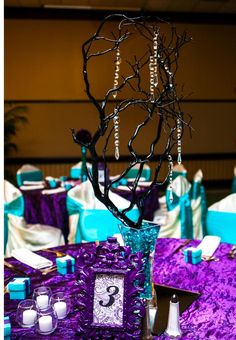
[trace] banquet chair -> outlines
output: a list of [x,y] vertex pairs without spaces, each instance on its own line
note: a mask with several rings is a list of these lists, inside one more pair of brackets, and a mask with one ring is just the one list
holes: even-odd
[[56,247],[54,246],[64,245],[64,238],[60,229],[49,226],[37,224],[26,224],[24,217],[24,200],[22,194],[18,188],[17,188],[8,181],[4,181],[4,215],[5,255],[10,256],[13,250],[19,248],[26,248],[35,251],[43,248]]
[[[97,241],[101,241],[106,240],[108,236],[112,236],[120,233],[118,226],[120,222],[113,215],[95,196],[91,183],[88,180],[80,184],[69,190],[67,197],[67,208],[69,216],[69,230],[68,243],[75,243]],[[126,208],[130,202],[118,195],[111,192],[109,196],[115,205],[120,209]],[[135,207],[126,215],[134,221],[138,219],[139,214],[138,209]]]
[[236,193],[234,193],[215,203],[208,208],[206,224],[206,231],[208,235],[215,235],[221,237],[221,241],[229,243],[236,244]]
[[[200,200],[197,195],[193,196],[192,191],[192,186],[184,176],[177,176],[173,181],[172,185],[173,197],[172,203],[170,199],[170,194],[171,190],[169,185],[167,188],[166,195],[166,203],[167,211],[166,224],[161,225],[159,237],[163,237],[195,239],[201,239],[203,235],[201,219],[201,207]],[[195,191],[198,192],[196,189],[195,187]],[[194,183],[194,188],[196,185]]]
[[187,171],[183,165],[184,164],[177,164],[173,166],[172,177],[173,181],[176,177],[180,176],[184,176],[183,177],[187,178]]
[[29,164],[25,164],[19,169],[18,170],[16,176],[17,183],[19,187],[24,184],[24,181],[29,181],[38,182],[43,181],[44,177],[43,172],[38,168],[34,166]]
[[[79,179],[81,176],[82,161],[79,162],[73,166],[71,167],[70,172],[70,178],[75,179]],[[88,162],[86,162],[86,165],[88,169],[91,169],[93,165]]]
[[[146,179],[145,180],[145,181],[149,181],[151,178],[151,169],[149,165],[145,164],[144,165],[140,178]],[[136,164],[130,169],[126,175],[126,178],[136,178],[140,167],[140,164]]]

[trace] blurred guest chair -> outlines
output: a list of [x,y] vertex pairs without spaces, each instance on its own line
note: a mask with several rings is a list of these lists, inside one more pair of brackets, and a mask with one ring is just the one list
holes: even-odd
[[[151,177],[151,170],[149,165],[145,164],[144,165],[140,178],[146,180],[144,181],[149,181]],[[136,178],[140,167],[140,164],[137,164],[131,168],[126,175],[126,178]]]
[[10,183],[4,180],[4,231],[6,248],[5,252],[6,256],[10,256],[13,249],[22,248],[26,248],[35,251],[44,248],[59,246],[64,244],[64,238],[60,229],[49,226],[37,224],[34,225],[26,224],[23,216],[24,214],[24,202],[23,197],[19,189]]
[[176,177],[181,176],[187,178],[187,171],[183,165],[184,164],[176,164],[173,168],[172,175],[173,181]]
[[198,170],[194,176],[193,181],[190,192],[191,205],[192,209],[193,224],[194,232],[194,238],[197,239],[202,239],[206,234],[206,223],[207,207],[205,189],[203,185],[202,184],[203,176],[202,169]]
[[231,191],[232,193],[236,193],[236,165],[234,168],[234,178],[233,178]]
[[[81,172],[83,163],[81,161],[79,162],[73,166],[71,167],[70,172],[70,178],[74,179],[78,179],[81,178]],[[89,170],[90,168],[91,170],[92,166],[90,163],[86,162],[86,165]]]
[[[84,241],[88,242],[97,240],[101,241],[106,240],[108,236],[120,233],[118,226],[121,222],[113,216],[113,214],[96,198],[91,183],[86,181],[68,191],[67,200],[67,207],[70,218],[70,230],[68,238],[69,243],[79,243]],[[126,208],[130,203],[130,202],[116,194],[111,192],[110,197],[114,204],[120,209]],[[139,213],[136,207],[126,214],[134,221],[138,219]]]
[[220,201],[214,204],[209,207],[207,215],[206,230],[208,235],[215,235],[221,237],[221,241],[229,243],[236,244],[236,193],[229,195]]
[[38,168],[34,166],[29,164],[25,164],[17,171],[16,178],[18,186],[20,186],[24,184],[24,181],[34,181],[32,182],[42,181],[44,178],[43,172]]

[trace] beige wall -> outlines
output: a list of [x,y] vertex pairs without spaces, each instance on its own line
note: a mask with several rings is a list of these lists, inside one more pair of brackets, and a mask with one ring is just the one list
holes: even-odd
[[[82,65],[81,44],[95,32],[98,22],[79,21],[39,20],[6,20],[5,25],[5,100],[75,100],[86,99],[82,74]],[[235,68],[236,52],[235,48],[236,26],[224,25],[182,25],[177,25],[179,30],[187,29],[193,39],[192,43],[183,48],[177,79],[178,85],[184,84],[184,93],[191,99],[235,99],[236,93],[236,73]],[[76,156],[81,153],[78,148],[72,141],[69,130],[70,127],[80,128],[84,127],[93,132],[99,123],[95,109],[88,103],[61,104],[57,103],[49,104],[35,103],[29,105],[29,124],[22,128],[15,139],[19,147],[17,156],[28,157]],[[236,152],[236,116],[235,103],[225,103],[183,103],[183,110],[193,116],[192,125],[194,129],[192,140],[186,133],[184,147],[184,153],[199,153]],[[113,71],[112,58],[104,57],[102,64],[90,66],[93,82],[93,90],[97,98],[103,97],[104,91],[112,86]],[[127,154],[126,141],[127,131],[132,131],[136,122],[142,118],[142,112],[130,111],[125,120],[121,116],[121,154]],[[144,153],[148,144],[148,138],[151,134],[154,127],[150,127],[137,146],[140,152]],[[137,54],[137,44],[131,41],[123,50],[122,55]],[[108,154],[114,154],[111,147]],[[113,28],[109,26],[108,31]]]

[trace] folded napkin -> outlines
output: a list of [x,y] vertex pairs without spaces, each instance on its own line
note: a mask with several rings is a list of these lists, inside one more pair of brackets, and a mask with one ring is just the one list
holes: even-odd
[[26,190],[32,190],[43,189],[46,187],[43,185],[23,185],[19,187],[21,188],[20,189],[25,191]]
[[11,254],[11,255],[19,261],[35,269],[40,269],[48,267],[51,267],[53,264],[54,263],[46,258],[34,253],[31,251],[25,248],[17,248],[19,249],[14,249]]
[[25,180],[24,182],[23,180],[23,185],[28,185],[26,186],[30,185],[32,185],[35,186],[33,185],[40,186],[38,185],[42,186],[40,185],[45,185],[45,182],[43,181],[33,181]]
[[65,188],[61,187],[57,187],[59,188],[51,189],[46,189],[42,191],[42,194],[54,194],[62,192],[66,191],[65,190]]

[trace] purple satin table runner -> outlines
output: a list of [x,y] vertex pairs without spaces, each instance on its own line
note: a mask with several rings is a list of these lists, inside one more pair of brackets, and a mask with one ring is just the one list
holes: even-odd
[[[153,279],[155,283],[166,285],[198,292],[202,294],[181,316],[181,325],[183,332],[182,340],[231,340],[236,339],[236,260],[229,260],[227,254],[233,245],[227,244],[221,244],[214,255],[219,258],[219,262],[202,262],[196,265],[192,265],[184,262],[184,258],[182,250],[175,254],[171,255],[184,241],[183,239],[158,239],[155,250]],[[5,294],[5,308],[4,312],[5,316],[9,316],[12,327],[12,335],[11,339],[38,339],[42,340],[59,339],[79,339],[76,330],[78,325],[77,320],[77,288],[75,281],[76,274],[59,275],[56,271],[44,276],[37,270],[31,268],[21,263],[15,259],[11,258],[6,260],[25,272],[31,279],[31,295],[34,288],[44,285],[51,287],[53,292],[64,291],[66,295],[71,297],[74,310],[70,313],[66,319],[58,321],[58,327],[54,333],[48,336],[42,336],[36,333],[31,329],[26,329],[22,328],[15,322],[16,310],[19,301],[9,300],[9,294]],[[58,247],[54,249],[64,252],[76,258],[79,247],[87,247],[91,252],[94,251],[94,243],[81,244],[75,244]],[[5,278],[9,279],[19,276],[8,268],[5,268]],[[55,263],[56,255],[48,252],[40,251],[38,253],[50,259]],[[198,245],[199,241],[192,241],[186,247]],[[169,339],[164,334],[154,339]]]
[[[154,217],[154,212],[160,207],[159,202],[158,191],[158,187],[154,186],[149,194],[144,201],[144,219],[149,220],[147,221],[152,221]],[[132,192],[130,191],[119,189],[115,188],[117,189],[113,189],[113,193],[114,192],[118,194],[124,198],[130,201],[131,201],[132,197]],[[143,187],[139,186],[141,187],[137,190],[137,197],[139,198],[147,189],[147,187]]]
[[67,191],[50,194],[42,194],[42,190],[36,189],[38,190],[23,190],[21,191],[23,195],[25,204],[25,211],[24,216],[27,224],[42,224],[55,227],[61,229],[66,241],[68,236],[69,230],[69,224],[68,213],[66,207],[66,201]]

